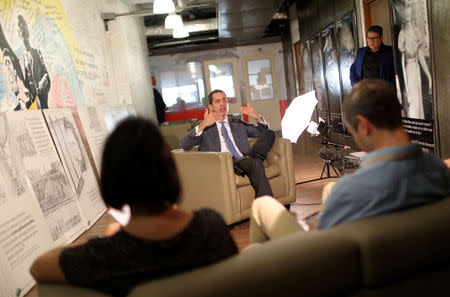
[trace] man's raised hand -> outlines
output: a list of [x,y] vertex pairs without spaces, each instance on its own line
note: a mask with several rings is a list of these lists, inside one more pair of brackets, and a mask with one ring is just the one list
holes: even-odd
[[248,104],[245,105],[241,107],[241,112],[244,114],[248,115],[257,121],[263,121],[262,116],[257,113],[253,107]]
[[214,112],[209,112],[208,108],[207,110],[206,108],[204,115],[203,121],[199,124],[198,128],[198,132],[204,131],[203,130],[203,129],[214,124],[218,121],[219,121],[223,120],[220,114],[217,113],[213,111]]

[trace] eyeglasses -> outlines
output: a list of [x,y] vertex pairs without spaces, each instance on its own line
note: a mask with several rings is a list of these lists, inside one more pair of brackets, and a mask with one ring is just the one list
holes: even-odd
[[381,37],[368,37],[367,39],[371,41],[375,41],[379,39]]

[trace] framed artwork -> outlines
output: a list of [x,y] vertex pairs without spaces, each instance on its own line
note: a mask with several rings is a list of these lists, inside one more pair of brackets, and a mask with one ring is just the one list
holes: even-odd
[[340,83],[339,66],[337,58],[337,51],[334,36],[334,26],[330,26],[321,33],[322,41],[322,51],[325,71],[326,89],[329,105],[330,123],[334,130],[334,132],[341,133],[343,132],[342,118],[341,113],[341,90]]
[[317,113],[319,117],[321,117],[329,122],[329,109],[325,89],[325,81],[324,76],[322,55],[321,44],[321,39],[320,35],[315,35],[309,42],[311,54],[312,66],[312,72],[313,88],[315,91],[316,97],[318,101],[317,107]]
[[348,16],[336,22],[335,33],[337,45],[339,60],[339,64],[340,76],[342,84],[341,86],[342,92],[342,102],[347,98],[349,94],[351,89],[350,74],[350,68],[356,57],[356,47],[354,35],[353,24],[353,15]]
[[405,117],[410,118],[428,120],[433,120],[432,93],[432,76],[429,25],[427,5],[427,0],[391,0],[392,18],[395,59],[397,88],[399,97],[402,103]]
[[313,90],[313,73],[310,48],[309,41],[307,41],[302,43],[300,47],[301,49],[301,57],[303,68],[303,73],[304,85],[305,93]]

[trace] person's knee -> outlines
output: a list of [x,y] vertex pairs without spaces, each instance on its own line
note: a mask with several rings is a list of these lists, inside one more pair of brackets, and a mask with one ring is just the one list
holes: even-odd
[[332,189],[336,183],[337,182],[329,182],[329,183],[325,185],[322,191],[322,203],[324,204]]
[[273,203],[278,203],[273,197],[267,195],[259,197],[258,198],[254,200],[251,207],[253,213],[253,210],[258,210],[262,209],[268,205],[273,205]]

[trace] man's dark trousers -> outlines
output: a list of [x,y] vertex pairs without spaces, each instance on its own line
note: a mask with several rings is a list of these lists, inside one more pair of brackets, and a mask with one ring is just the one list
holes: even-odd
[[252,164],[251,170],[245,173],[249,179],[251,184],[255,191],[255,197],[260,197],[265,195],[274,196],[264,170],[263,162],[266,158],[268,153],[272,147],[274,143],[276,136],[273,131],[263,127],[257,127],[261,134],[258,138],[257,142],[250,148],[249,152],[245,154],[253,159]]

